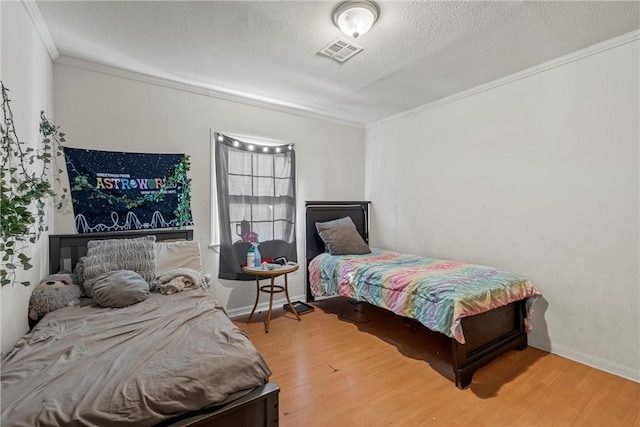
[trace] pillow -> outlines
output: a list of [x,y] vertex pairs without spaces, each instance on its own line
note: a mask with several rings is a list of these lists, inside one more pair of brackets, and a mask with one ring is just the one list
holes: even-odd
[[358,232],[355,225],[350,217],[342,218],[326,222],[316,222],[316,227],[319,234],[325,245],[328,252],[333,255],[366,254],[371,252],[370,248]]
[[93,296],[92,288],[97,278],[106,272],[121,270],[132,270],[142,276],[151,291],[155,285],[155,235],[146,237],[129,239],[113,239],[89,241],[87,245],[87,255],[84,260],[83,274],[84,278],[83,286],[86,294],[91,297]]
[[80,286],[73,284],[71,274],[54,274],[44,278],[34,289],[29,302],[29,312],[28,317],[33,320],[37,320],[46,314],[52,311],[71,305],[75,305],[79,304],[81,295]]
[[149,286],[143,277],[134,271],[128,270],[117,270],[108,272],[101,275],[95,280],[92,289],[94,301],[101,306],[106,307],[120,308],[135,304],[144,300],[149,296]]
[[182,268],[186,268],[198,271],[202,271],[202,264],[199,241],[173,241],[169,242],[155,242],[155,251],[156,263],[155,267],[157,276],[172,270]]

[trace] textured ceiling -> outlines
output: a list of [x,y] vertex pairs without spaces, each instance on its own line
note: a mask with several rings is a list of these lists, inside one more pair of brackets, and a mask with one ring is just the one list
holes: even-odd
[[249,98],[297,108],[350,122],[366,124],[494,80],[628,32],[640,28],[640,2],[592,1],[500,1],[379,1],[380,18],[371,31],[355,40],[365,50],[341,64],[316,52],[342,34],[332,22],[331,13],[339,1],[217,1],[201,2],[179,1],[39,1],[38,5],[45,22],[61,54]]

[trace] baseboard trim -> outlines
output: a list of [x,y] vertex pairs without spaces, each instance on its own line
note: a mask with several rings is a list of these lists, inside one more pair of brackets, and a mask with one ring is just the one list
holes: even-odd
[[533,333],[529,333],[529,345],[531,346],[585,365],[635,382],[640,384],[640,368],[634,371],[632,367],[622,365],[596,357],[577,352],[573,349],[562,345],[549,343],[548,337],[538,337]]
[[[243,316],[250,314],[253,307],[251,304],[250,306],[246,306],[232,309],[227,309],[227,312],[230,318],[233,318]],[[285,296],[280,298],[274,298],[273,304],[273,308],[281,308],[281,306],[287,302]],[[268,300],[257,304],[256,312],[260,311],[264,311],[268,310],[269,304]],[[303,293],[302,295],[290,295],[291,302],[298,301],[305,301],[305,297]]]

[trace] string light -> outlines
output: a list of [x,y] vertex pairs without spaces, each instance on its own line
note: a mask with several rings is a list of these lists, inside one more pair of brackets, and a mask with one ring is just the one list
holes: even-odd
[[294,144],[287,144],[278,146],[269,144],[265,145],[261,143],[253,144],[229,138],[222,134],[216,132],[216,137],[218,141],[223,142],[226,140],[232,142],[233,147],[244,149],[251,151],[261,150],[264,153],[271,153],[269,152],[281,153],[285,150],[293,151],[294,147]]

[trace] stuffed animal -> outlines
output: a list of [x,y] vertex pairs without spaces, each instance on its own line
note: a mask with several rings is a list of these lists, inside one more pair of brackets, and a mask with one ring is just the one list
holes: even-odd
[[76,305],[80,303],[81,292],[80,287],[74,284],[70,274],[60,273],[51,275],[43,279],[35,288],[31,296],[29,306],[29,318],[33,320],[39,319],[46,314],[52,311],[71,305]]

